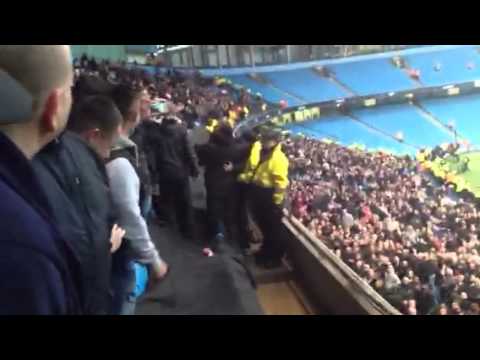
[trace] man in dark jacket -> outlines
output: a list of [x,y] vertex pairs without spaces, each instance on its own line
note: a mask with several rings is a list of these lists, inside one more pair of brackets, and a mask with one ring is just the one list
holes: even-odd
[[146,135],[145,133],[148,127],[144,126],[148,122],[152,122],[148,119],[144,119],[141,124],[138,131],[136,130],[130,139],[137,145],[138,153],[138,174],[140,178],[141,185],[140,194],[140,199],[142,215],[147,221],[149,219],[149,215],[152,207],[152,192],[153,190],[152,185],[151,172],[148,160],[152,158],[149,155],[149,150],[146,146]]
[[[190,142],[186,128],[176,118],[165,118],[162,122],[156,138],[154,142],[155,146],[155,154],[158,174],[158,178],[161,196],[166,206],[170,212],[175,211],[178,227],[183,236],[191,240],[194,236],[194,227],[193,212],[190,188],[189,177],[197,177],[199,173],[195,154],[192,146]],[[171,213],[168,220],[172,220]]]
[[[248,193],[251,185],[242,182],[236,181],[234,194],[232,201],[235,213],[233,226],[235,230],[233,231],[241,248],[245,251],[250,247],[250,242],[253,242],[253,234],[249,227]],[[241,149],[241,159],[242,163],[239,165],[240,169],[244,168],[253,144],[256,140],[256,135],[251,131],[245,130],[236,141],[237,146]],[[241,170],[235,173],[235,177],[236,177]]]
[[250,147],[241,145],[235,143],[231,127],[227,124],[220,124],[211,135],[207,144],[197,146],[196,150],[199,160],[199,164],[205,167],[205,184],[207,192],[207,214],[209,233],[209,238],[213,251],[217,249],[219,244],[224,238],[227,232],[231,239],[235,232],[233,228],[234,218],[234,207],[233,198],[235,190],[236,180],[236,174],[243,169],[243,161],[248,155]]
[[141,204],[142,214],[147,221],[154,214],[158,223],[162,223],[163,217],[163,202],[158,193],[159,186],[159,178],[155,153],[155,143],[158,139],[158,134],[160,131],[160,123],[149,118],[144,118],[131,137],[131,140],[138,146],[139,166],[139,176],[142,183],[141,190]]
[[0,45],[0,199],[0,272],[0,314],[40,314],[51,315],[78,314],[83,312],[79,301],[78,262],[74,254],[51,221],[51,212],[43,190],[38,183],[30,164],[34,155],[63,131],[70,111],[71,103],[70,89],[73,79],[69,47],[58,45]]
[[54,218],[64,238],[69,240],[81,261],[83,285],[85,298],[83,298],[85,313],[96,315],[107,314],[110,301],[111,243],[111,234],[113,219],[104,159],[108,158],[110,149],[114,141],[118,138],[122,117],[112,100],[99,96],[86,98],[76,105],[67,127],[73,132],[68,131],[45,148],[35,157],[34,166],[52,207]]
[[187,128],[192,129],[194,128],[195,124],[195,122],[198,118],[195,108],[189,101],[183,110],[182,109],[181,115],[187,125]]
[[135,128],[133,133],[130,138],[137,146],[138,152],[138,173],[141,184],[140,202],[142,215],[148,222],[152,206],[152,199],[154,182],[152,178],[155,173],[155,162],[151,144],[149,142],[149,135],[157,129],[159,125],[151,119],[150,99],[147,91],[145,89],[142,93],[140,113],[141,121],[139,125]]

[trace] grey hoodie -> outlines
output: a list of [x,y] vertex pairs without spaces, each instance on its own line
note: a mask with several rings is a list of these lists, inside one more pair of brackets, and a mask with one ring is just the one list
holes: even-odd
[[[110,161],[106,166],[109,179],[112,199],[113,204],[116,211],[118,225],[126,231],[125,239],[130,246],[134,260],[146,264],[158,267],[162,261],[151,239],[145,219],[142,217],[139,204],[140,196],[140,181],[135,169],[126,157],[117,157]],[[138,159],[136,146],[131,140],[126,137],[122,136],[114,146],[113,151],[125,150],[127,149],[131,151],[133,159]]]

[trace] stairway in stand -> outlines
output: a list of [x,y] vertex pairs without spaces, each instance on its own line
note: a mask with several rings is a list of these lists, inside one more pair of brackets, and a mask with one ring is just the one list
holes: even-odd
[[455,137],[465,140],[465,138],[459,134],[454,132],[452,129],[450,129],[446,123],[441,121],[441,120],[429,111],[419,103],[417,102],[416,102],[412,104],[422,116],[424,118],[434,126],[435,126],[443,131],[453,138],[452,139],[453,141]]
[[263,310],[266,315],[311,315],[315,314],[313,308],[309,303],[304,293],[299,285],[295,280],[294,272],[286,261],[281,268],[268,270],[257,267],[254,263],[253,258],[249,258],[249,267],[251,268],[257,284],[257,294],[258,300]]
[[318,76],[332,83],[336,86],[341,88],[344,92],[348,94],[349,97],[354,97],[358,95],[352,90],[352,89],[342,82],[336,78],[334,72],[325,67],[323,71],[320,71],[312,67],[312,71]]
[[270,83],[270,84],[267,85],[276,91],[282,93],[287,96],[294,99],[303,105],[307,104],[307,101],[304,99],[298,96],[284,90],[279,88],[274,85]]
[[[403,68],[397,68],[401,71],[415,84],[417,88],[419,88],[424,87],[424,86],[423,82],[419,79],[412,78],[409,74],[409,71],[413,69],[412,68],[405,59],[404,62]],[[394,65],[392,64],[392,66],[396,66]]]
[[274,85],[268,80],[259,73],[251,73],[250,75],[249,73],[249,78],[261,84],[270,88],[276,92],[280,94],[288,101],[289,98],[295,99],[298,102],[303,105],[308,103],[303,98],[299,97],[296,95],[279,88]]

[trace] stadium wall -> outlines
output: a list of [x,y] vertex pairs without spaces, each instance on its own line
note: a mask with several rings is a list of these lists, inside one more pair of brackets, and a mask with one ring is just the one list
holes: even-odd
[[[205,76],[223,76],[247,74],[254,71],[259,73],[292,70],[320,66],[332,65],[351,62],[372,60],[370,59],[390,58],[397,55],[402,55],[404,56],[423,53],[430,53],[438,51],[443,51],[463,47],[475,47],[475,45],[436,45],[434,46],[425,46],[418,48],[405,49],[398,51],[393,51],[389,52],[354,56],[343,58],[321,60],[266,66],[245,66],[229,68],[208,68],[181,66],[183,67],[174,67],[179,71],[199,71]],[[240,61],[247,65],[250,61],[249,57],[247,52],[241,53],[237,46],[228,46],[229,56],[231,62],[240,64]],[[194,64],[198,64],[201,56],[199,47],[193,46],[193,54]],[[141,67],[139,64],[138,68],[144,70],[148,73],[154,75],[156,71],[155,67],[146,65]],[[225,62],[225,59],[220,59],[221,64]],[[159,71],[166,69],[161,67]],[[76,46],[85,46],[83,45],[73,45]],[[242,55],[246,58],[241,59]],[[129,66],[133,66],[131,63]]]
[[114,61],[127,61],[126,45],[71,45],[72,55],[73,58],[78,58],[85,54],[90,57],[94,57],[97,59],[104,59]]

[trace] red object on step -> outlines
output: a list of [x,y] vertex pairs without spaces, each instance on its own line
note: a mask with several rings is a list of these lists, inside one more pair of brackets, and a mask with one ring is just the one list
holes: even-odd
[[203,251],[202,251],[205,256],[210,257],[214,256],[214,255],[213,251],[209,248],[204,248]]

